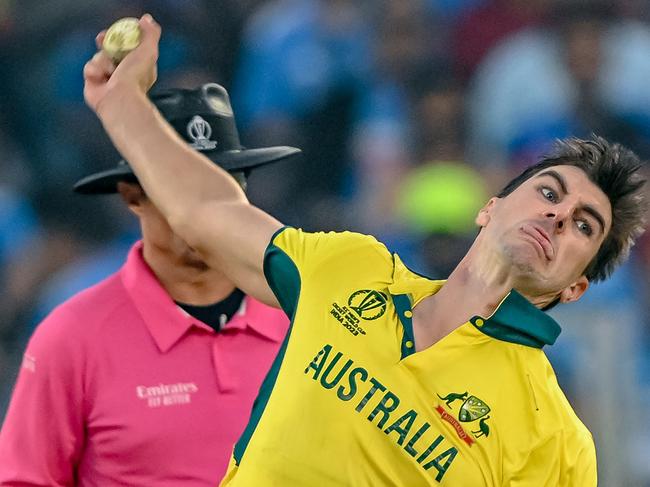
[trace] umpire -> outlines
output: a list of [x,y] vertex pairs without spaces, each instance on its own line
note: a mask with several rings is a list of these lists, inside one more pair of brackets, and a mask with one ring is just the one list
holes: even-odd
[[[37,328],[28,345],[0,437],[0,485],[61,486],[116,485],[215,486],[223,477],[233,445],[245,426],[257,391],[286,333],[288,323],[284,314],[244,294],[217,268],[208,266],[171,228],[143,190],[129,165],[123,160],[116,167],[81,179],[74,187],[81,194],[119,193],[131,212],[139,218],[143,239],[134,245],[120,271],[57,307]],[[300,151],[289,146],[246,150],[241,147],[227,91],[217,84],[207,84],[195,90],[173,89],[156,94],[151,99],[166,119],[194,150],[201,152],[245,186],[247,174],[255,167],[292,157]]]

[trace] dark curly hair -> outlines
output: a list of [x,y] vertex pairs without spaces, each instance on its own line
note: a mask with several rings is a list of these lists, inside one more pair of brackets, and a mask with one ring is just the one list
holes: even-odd
[[611,143],[601,137],[595,136],[588,140],[570,138],[557,141],[555,151],[524,171],[505,186],[496,196],[501,198],[507,196],[525,181],[546,168],[562,165],[574,166],[583,170],[592,182],[598,186],[609,199],[612,209],[612,225],[597,253],[583,273],[590,281],[597,282],[608,278],[617,266],[626,259],[635,240],[643,233],[648,209],[642,188],[646,181],[639,172],[643,164],[632,151],[616,143]]

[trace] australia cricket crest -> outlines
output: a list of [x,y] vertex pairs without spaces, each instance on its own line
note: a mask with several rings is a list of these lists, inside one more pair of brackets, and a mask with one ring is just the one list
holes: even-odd
[[455,410],[453,406],[456,401],[463,401],[457,412],[457,417],[458,421],[451,415],[440,405],[436,406],[436,411],[440,414],[442,419],[446,421],[452,425],[461,439],[471,446],[474,441],[465,431],[464,427],[459,423],[472,423],[478,420],[477,430],[469,430],[475,438],[488,437],[490,433],[490,429],[487,422],[491,408],[481,399],[467,392],[459,393],[452,392],[444,396],[437,395],[451,411]]
[[458,417],[461,422],[471,422],[479,419],[487,415],[490,411],[490,407],[477,397],[472,395],[467,398],[461,406],[460,408]]

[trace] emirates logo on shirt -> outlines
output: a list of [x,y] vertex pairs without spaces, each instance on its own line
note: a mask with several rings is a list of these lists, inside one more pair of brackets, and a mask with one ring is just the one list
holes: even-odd
[[183,405],[191,403],[191,395],[199,391],[198,387],[194,382],[184,383],[179,382],[172,384],[159,384],[151,386],[140,385],[136,386],[136,396],[147,403],[148,407],[157,407]]

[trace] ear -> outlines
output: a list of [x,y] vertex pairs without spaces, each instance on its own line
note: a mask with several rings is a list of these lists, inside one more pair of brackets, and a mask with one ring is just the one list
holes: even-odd
[[117,182],[117,191],[120,195],[122,199],[127,205],[130,211],[139,216],[142,214],[143,208],[143,203],[146,198],[146,196],[141,186],[138,184],[123,182]]
[[589,280],[583,275],[576,281],[561,291],[560,295],[559,295],[561,303],[567,303],[576,301],[585,293],[589,286]]
[[490,220],[492,212],[499,199],[496,197],[492,197],[479,211],[475,219],[476,224],[481,227],[485,227]]

